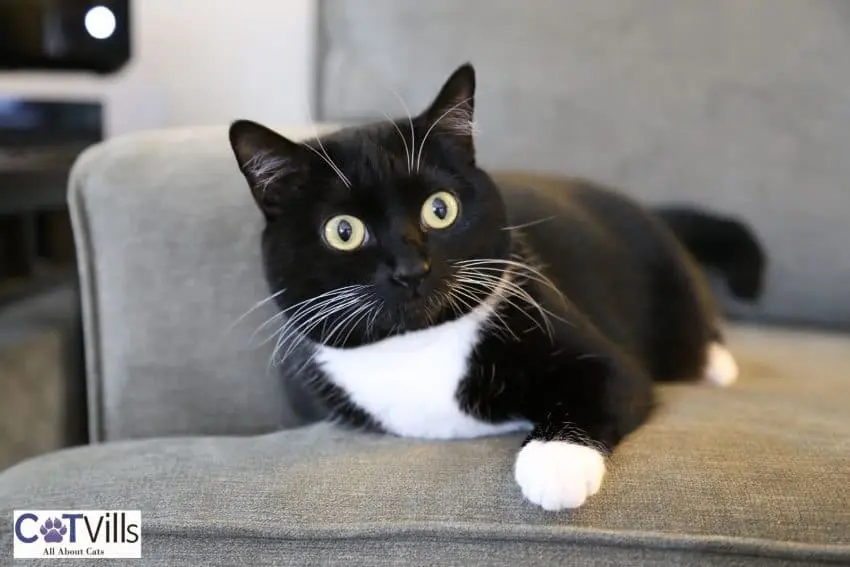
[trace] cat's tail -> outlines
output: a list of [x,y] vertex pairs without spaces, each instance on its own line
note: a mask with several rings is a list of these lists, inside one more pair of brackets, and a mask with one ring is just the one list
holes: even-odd
[[754,301],[761,295],[767,262],[767,256],[754,231],[742,221],[696,208],[682,207],[660,207],[652,210],[668,227],[686,248],[702,265],[719,271],[724,277],[731,292],[740,299]]

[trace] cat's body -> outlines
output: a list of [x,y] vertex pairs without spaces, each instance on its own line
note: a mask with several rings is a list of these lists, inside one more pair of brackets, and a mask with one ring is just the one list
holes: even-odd
[[[230,137],[241,166],[268,221],[263,244],[267,277],[280,305],[289,318],[281,328],[280,346],[305,341],[314,356],[300,371],[333,413],[344,421],[398,435],[433,438],[473,437],[519,430],[531,431],[515,463],[516,480],[527,499],[550,510],[579,506],[599,488],[604,472],[604,455],[646,419],[653,406],[652,381],[709,379],[717,384],[733,381],[738,370],[722,343],[718,317],[698,267],[684,245],[735,280],[739,296],[757,295],[763,259],[752,237],[739,223],[688,211],[668,210],[653,214],[625,197],[589,183],[566,181],[552,188],[530,179],[503,178],[500,187],[475,165],[471,136],[457,127],[472,118],[472,69],[464,66],[451,78],[428,112],[412,121],[408,139],[402,122],[364,127],[331,136],[315,147],[293,144],[251,123],[236,123]],[[725,254],[710,246],[718,237],[729,242]],[[695,220],[707,226],[697,234],[688,231]]]
[[[709,346],[719,340],[718,321],[709,295],[695,265],[661,221],[630,200],[585,181],[566,181],[553,188],[536,186],[533,176],[500,186],[508,210],[508,226],[516,259],[539,270],[560,292],[520,271],[513,277],[547,312],[495,299],[457,320],[355,348],[319,347],[316,356],[318,379],[341,389],[333,398],[350,398],[352,409],[341,403],[334,410],[343,413],[361,408],[371,416],[371,425],[397,435],[438,438],[473,437],[529,427],[520,410],[520,400],[542,406],[529,386],[535,377],[563,373],[570,366],[594,368],[596,356],[611,356],[604,351],[612,346],[642,368],[632,403],[641,395],[649,409],[651,380],[696,380],[707,375]],[[590,340],[575,352],[557,352],[590,332],[599,335],[598,342]],[[579,384],[583,376],[593,377],[595,373],[572,370],[573,386],[588,392],[591,387]],[[523,339],[518,341],[506,336],[505,326]],[[547,398],[552,387],[540,388]]]

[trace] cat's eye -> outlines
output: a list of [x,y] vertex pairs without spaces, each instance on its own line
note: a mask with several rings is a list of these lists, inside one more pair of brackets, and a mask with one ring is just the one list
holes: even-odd
[[352,251],[360,247],[367,241],[368,235],[365,225],[360,219],[350,215],[339,215],[330,219],[324,226],[324,237],[327,244],[335,249],[343,251]]
[[440,191],[430,196],[423,205],[421,211],[421,219],[423,224],[427,227],[433,229],[444,229],[452,225],[457,219],[459,212],[459,203],[455,196],[448,192],[444,191]]

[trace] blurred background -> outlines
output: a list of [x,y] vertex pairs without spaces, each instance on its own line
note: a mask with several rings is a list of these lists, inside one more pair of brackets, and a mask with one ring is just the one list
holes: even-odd
[[729,315],[769,324],[847,330],[850,326],[848,276],[850,145],[850,0],[259,0],[0,0],[0,469],[22,458],[87,440],[83,362],[73,238],[65,200],[68,171],[82,149],[103,140],[151,129],[224,125],[237,117],[254,119],[276,127],[300,127],[315,120],[348,124],[422,109],[451,71],[465,61],[473,61],[478,73],[477,111],[479,160],[485,165],[556,175],[579,175],[620,187],[646,202],[689,202],[738,215],[754,227],[771,256],[764,302],[755,307],[724,303]]
[[312,0],[135,0],[0,0],[0,469],[26,457],[85,440],[85,401],[82,386],[82,355],[73,240],[65,199],[67,174],[76,157],[86,147],[104,139],[142,130],[193,125],[224,124],[237,116],[252,115],[277,124],[305,123],[311,111],[309,104],[314,82],[313,61],[316,39],[316,3]]

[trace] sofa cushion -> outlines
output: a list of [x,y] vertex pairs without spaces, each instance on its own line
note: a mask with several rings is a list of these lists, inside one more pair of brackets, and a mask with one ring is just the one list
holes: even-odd
[[[652,420],[624,443],[611,459],[609,474],[600,493],[577,511],[551,514],[524,503],[512,479],[511,466],[521,438],[512,436],[453,442],[414,441],[343,430],[328,423],[255,437],[178,438],[111,443],[59,452],[21,464],[0,475],[0,517],[11,518],[11,509],[114,508],[143,510],[143,564],[315,564],[333,560],[350,565],[410,564],[515,565],[534,559],[550,564],[625,565],[818,565],[850,561],[850,421],[847,417],[850,389],[844,370],[850,365],[850,337],[736,328],[730,338],[743,366],[743,379],[730,390],[683,384],[661,387],[661,406]],[[0,521],[0,548],[11,549],[11,525]]]

